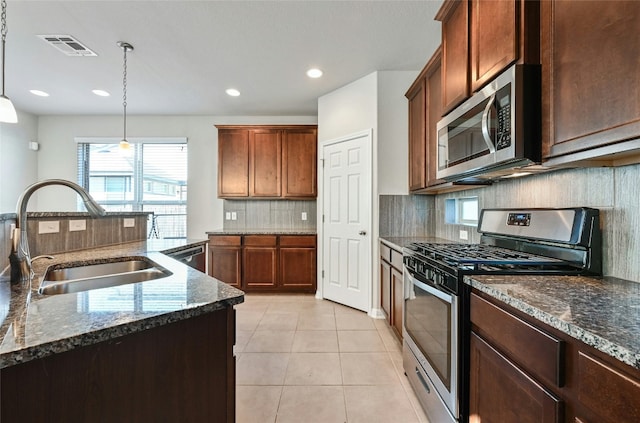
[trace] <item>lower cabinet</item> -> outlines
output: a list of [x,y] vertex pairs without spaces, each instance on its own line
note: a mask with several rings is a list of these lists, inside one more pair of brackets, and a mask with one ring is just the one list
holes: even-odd
[[224,282],[239,288],[247,292],[315,292],[317,284],[316,265],[316,235],[209,235],[210,265],[210,275]]
[[404,292],[402,262],[402,252],[394,249],[384,243],[380,243],[380,306],[385,313],[387,321],[393,330],[398,339],[402,340]]
[[474,290],[471,296],[470,310],[471,328],[470,342],[469,423],[492,422],[508,423],[537,422],[628,423],[640,421],[640,370],[615,359],[501,302]]

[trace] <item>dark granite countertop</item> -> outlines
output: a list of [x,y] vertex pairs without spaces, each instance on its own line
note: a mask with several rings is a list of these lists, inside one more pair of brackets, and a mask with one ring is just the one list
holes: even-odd
[[390,247],[400,251],[407,245],[414,242],[442,243],[452,243],[454,242],[444,239],[435,237],[421,236],[401,237],[403,236],[379,236],[380,241],[384,243]]
[[317,231],[314,229],[292,229],[264,228],[252,228],[250,229],[219,229],[205,232],[208,234],[213,235],[277,235],[281,234],[286,235],[316,235]]
[[465,282],[475,288],[553,327],[594,348],[640,370],[640,283],[608,277],[598,278],[579,276],[484,276],[475,275],[465,277]]
[[[156,240],[149,242],[141,241],[56,255],[54,260],[39,260],[34,263],[35,276],[31,286],[11,286],[7,272],[0,276],[0,368],[112,339],[128,334],[190,318],[241,303],[244,299],[244,293],[158,252],[183,248],[203,242],[199,240]],[[145,256],[171,272],[171,276],[150,281],[77,293],[45,296],[36,291],[48,265],[70,262],[81,262],[107,258]]]

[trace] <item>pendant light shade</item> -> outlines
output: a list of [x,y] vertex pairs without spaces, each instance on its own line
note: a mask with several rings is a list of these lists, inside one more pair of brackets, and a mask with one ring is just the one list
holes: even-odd
[[124,56],[123,59],[123,138],[119,144],[119,148],[124,151],[129,150],[131,146],[127,139],[126,135],[127,125],[127,115],[126,111],[127,103],[127,53],[133,50],[133,46],[128,43],[120,40],[117,44],[123,51]]
[[1,38],[2,73],[1,77],[2,81],[2,92],[0,96],[0,122],[13,123],[17,123],[18,121],[16,110],[11,101],[5,94],[5,48],[7,31],[6,18],[6,0],[1,0],[1,14],[0,18],[1,24],[0,30]]

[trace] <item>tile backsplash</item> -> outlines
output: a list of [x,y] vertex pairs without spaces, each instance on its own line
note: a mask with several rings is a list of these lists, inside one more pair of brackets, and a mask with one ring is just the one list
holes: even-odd
[[[640,164],[617,167],[603,167],[568,169],[497,182],[490,186],[428,197],[434,200],[433,206],[423,206],[412,196],[380,196],[380,236],[415,235],[412,222],[419,222],[421,210],[425,210],[423,217],[426,228],[434,228],[426,234],[454,241],[477,243],[481,239],[475,228],[445,223],[445,199],[478,196],[479,209],[488,208],[547,207],[552,208],[575,207],[592,207],[600,210],[603,245],[603,274],[640,282],[640,202],[637,189],[640,178]],[[458,238],[461,229],[468,231],[469,241],[463,241]],[[414,207],[415,211],[404,211],[402,207]]]
[[435,232],[435,197],[431,196],[417,195],[379,195],[379,236],[432,236]]
[[[316,229],[316,200],[224,200],[223,206],[224,212],[223,229]],[[236,220],[227,219],[227,215],[232,218],[235,214]],[[307,216],[305,221],[302,217],[304,212]]]

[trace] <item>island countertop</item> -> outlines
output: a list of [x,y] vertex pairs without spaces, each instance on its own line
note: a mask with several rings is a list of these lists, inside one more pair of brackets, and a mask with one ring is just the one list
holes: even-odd
[[474,275],[464,277],[467,284],[568,335],[635,368],[640,369],[640,283],[609,277],[602,278],[581,276],[518,275]]
[[[31,360],[112,339],[128,334],[190,318],[235,305],[244,301],[244,293],[207,275],[166,256],[159,252],[174,250],[183,246],[207,242],[203,240],[171,241],[154,240],[128,243],[55,255],[54,260],[40,259],[33,263],[35,275],[30,285],[11,285],[7,271],[0,278],[0,369]],[[37,292],[47,266],[70,262],[88,262],[116,257],[146,257],[171,272],[170,276],[150,281],[69,294],[43,295]]]

